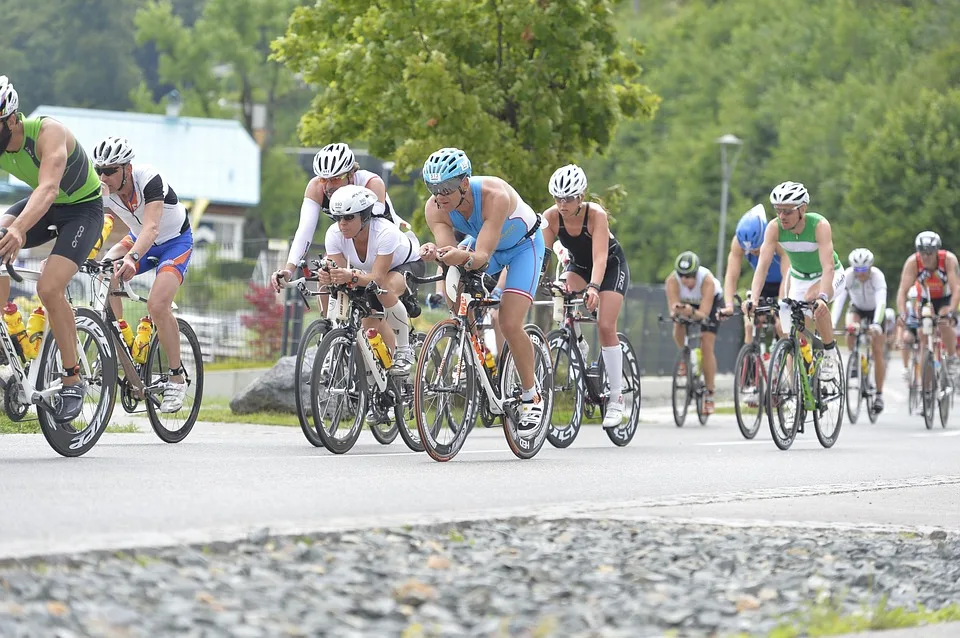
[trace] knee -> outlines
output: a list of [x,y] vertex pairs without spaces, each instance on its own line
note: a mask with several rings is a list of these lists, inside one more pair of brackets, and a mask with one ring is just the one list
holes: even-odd
[[599,322],[597,328],[599,337],[603,340],[607,341],[616,340],[617,338],[616,323],[615,322]]
[[155,318],[159,316],[163,316],[166,314],[171,312],[170,307],[170,302],[165,300],[156,299],[152,297],[147,300],[147,310],[151,317]]
[[65,287],[60,285],[56,282],[49,279],[41,279],[37,284],[36,290],[42,304],[47,307],[60,301],[65,299]]

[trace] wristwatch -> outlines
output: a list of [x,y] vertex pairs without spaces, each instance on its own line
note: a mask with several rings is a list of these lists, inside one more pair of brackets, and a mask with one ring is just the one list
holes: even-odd
[[356,271],[352,271],[353,275],[351,281],[351,285],[357,285],[359,281],[358,275],[357,275]]
[[135,251],[131,251],[126,254],[129,256],[136,262],[139,261],[140,257],[141,257],[139,253]]

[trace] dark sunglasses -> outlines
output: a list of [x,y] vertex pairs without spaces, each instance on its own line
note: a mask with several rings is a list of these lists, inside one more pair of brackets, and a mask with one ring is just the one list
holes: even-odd
[[579,200],[580,195],[572,195],[574,196],[560,197],[554,197],[555,203],[560,204],[573,203]]
[[99,176],[104,175],[109,176],[115,174],[122,167],[116,166],[114,167],[106,168],[98,167],[94,167],[95,173]]
[[463,176],[451,178],[438,183],[426,183],[427,188],[430,193],[434,195],[447,196],[459,190]]
[[348,222],[351,222],[358,216],[355,214],[348,214],[350,215],[345,215],[339,216],[335,219],[339,222],[342,221]]

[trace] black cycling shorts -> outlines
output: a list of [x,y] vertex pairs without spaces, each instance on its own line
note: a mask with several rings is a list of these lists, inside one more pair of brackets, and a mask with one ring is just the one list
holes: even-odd
[[[621,250],[613,250],[608,256],[604,277],[600,285],[600,292],[614,292],[624,295],[630,282],[629,269],[625,255]],[[585,281],[589,283],[592,276],[592,269],[581,266],[571,261],[564,272],[571,272],[578,275]]]
[[[717,293],[714,298],[710,314],[700,322],[702,331],[717,334],[719,325],[719,309],[724,307],[725,303],[722,294]],[[699,310],[701,304],[691,304],[692,308]]]
[[[409,272],[418,277],[423,277],[425,273],[425,262],[419,259],[418,260],[401,264],[391,269],[389,272],[396,272],[401,273]],[[385,310],[382,305],[375,295],[369,295],[370,304],[372,309],[379,311]],[[412,294],[415,297],[417,290],[417,284],[411,284]]]
[[766,298],[771,298],[776,301],[779,299],[781,282],[767,281],[763,284],[761,292],[761,297]]
[[[74,262],[79,267],[86,259],[98,240],[102,231],[104,218],[102,199],[98,197],[90,201],[71,204],[53,204],[43,216],[26,232],[24,248],[32,248],[56,239],[51,254],[62,256]],[[25,198],[11,206],[4,214],[17,217],[22,213],[29,199]],[[56,230],[49,230],[52,225]]]

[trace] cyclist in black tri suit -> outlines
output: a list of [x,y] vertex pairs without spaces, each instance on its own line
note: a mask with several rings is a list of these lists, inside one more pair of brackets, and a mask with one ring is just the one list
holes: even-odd
[[623,422],[624,400],[622,394],[622,356],[617,333],[617,320],[630,279],[626,257],[619,243],[610,232],[607,212],[599,204],[584,201],[587,185],[586,175],[579,166],[571,164],[557,169],[549,181],[549,190],[556,204],[544,212],[543,232],[546,246],[553,246],[555,238],[570,252],[571,260],[566,270],[565,285],[570,291],[586,291],[586,308],[592,312],[599,310],[597,324],[602,357],[610,388],[610,396],[603,424],[606,428],[617,427]]

